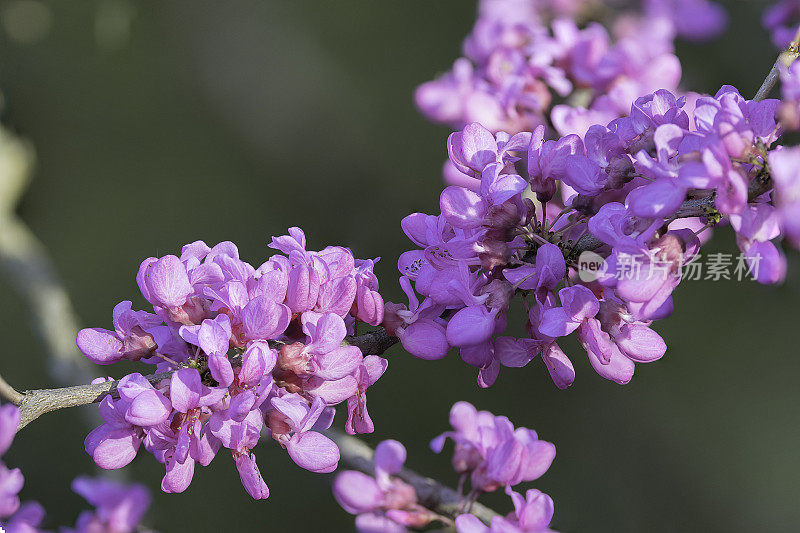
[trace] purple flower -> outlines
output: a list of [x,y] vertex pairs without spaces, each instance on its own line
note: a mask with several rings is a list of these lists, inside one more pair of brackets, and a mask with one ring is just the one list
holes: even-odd
[[[29,502],[21,503],[18,495],[24,484],[24,476],[18,468],[10,469],[0,460],[0,525],[10,532],[18,533],[37,533],[39,525],[44,517],[44,512],[40,504],[36,502]],[[8,450],[15,436],[20,418],[19,409],[13,405],[7,404],[0,406],[0,457]]]
[[721,5],[707,0],[649,0],[646,4],[647,10],[651,16],[663,16],[669,18],[675,26],[679,35],[684,38],[695,41],[707,40],[717,36],[724,31],[727,24],[727,13]]
[[400,442],[393,440],[384,440],[375,448],[374,463],[374,476],[355,471],[345,471],[338,474],[333,482],[333,496],[347,513],[356,515],[356,530],[360,532],[381,531],[406,531],[405,526],[420,528],[426,526],[435,518],[434,514],[418,504],[414,488],[393,475],[400,473],[406,458],[406,449]]
[[550,140],[542,142],[543,128],[536,130],[531,139],[531,144],[528,148],[527,168],[532,190],[536,193],[540,201],[547,202],[551,199],[556,189],[556,181],[564,179],[566,173],[566,159],[572,155],[583,153],[583,143],[578,135],[568,135],[556,141]]
[[405,349],[414,356],[424,359],[433,360],[444,358],[450,348],[447,338],[446,328],[434,320],[419,319],[405,328],[397,330],[397,335]]
[[325,380],[337,380],[353,373],[362,364],[363,358],[360,348],[349,346],[341,346],[347,332],[345,324],[341,317],[333,313],[327,313],[323,315],[311,312],[307,312],[302,315],[303,330],[309,339],[303,352],[308,356],[309,366],[307,372]]
[[453,346],[472,346],[483,342],[489,339],[494,331],[495,327],[494,319],[497,317],[498,309],[489,309],[483,305],[466,306],[452,316],[448,323],[446,333],[448,343]]
[[511,497],[515,511],[504,517],[494,517],[489,527],[472,514],[464,514],[456,517],[456,526],[458,533],[547,533],[553,531],[549,528],[554,512],[554,505],[550,497],[536,489],[529,489],[524,496],[507,488],[506,493]]
[[788,67],[782,67],[780,73],[782,102],[779,108],[778,114],[780,119],[780,124],[786,129],[790,131],[795,131],[800,128],[800,64],[795,62]]
[[89,328],[79,331],[77,338],[77,345],[84,355],[97,364],[110,364],[124,359],[135,360],[151,355],[157,345],[152,333],[147,331],[153,331],[163,322],[158,316],[142,311],[132,311],[130,301],[122,301],[114,308],[113,321],[115,331],[111,331],[100,328]]
[[15,406],[10,404],[0,405],[0,458],[9,449],[16,434],[20,419],[19,409]]
[[781,234],[779,211],[770,205],[765,203],[749,204],[741,214],[731,215],[730,222],[737,235],[737,244],[747,260],[750,272],[758,282],[768,284],[782,282],[786,273],[786,259],[782,252],[771,240],[778,238]]
[[800,19],[800,7],[795,0],[781,0],[766,10],[763,15],[762,20],[762,24],[771,34],[773,44],[778,48],[782,50],[786,49],[794,37],[797,29],[797,20]]
[[559,296],[564,307],[553,307],[544,311],[539,326],[539,331],[546,336],[554,338],[567,335],[578,328],[582,322],[595,316],[599,310],[599,301],[591,290],[581,285],[576,285],[559,290]]
[[[496,382],[500,366],[522,367],[540,354],[556,386],[567,388],[574,380],[574,367],[555,340],[576,331],[598,373],[621,384],[632,378],[634,363],[654,361],[664,355],[667,346],[650,327],[653,320],[667,317],[673,310],[672,293],[680,282],[683,266],[696,257],[701,241],[708,240],[709,228],[724,216],[731,221],[751,272],[763,283],[776,283],[785,276],[785,258],[773,241],[781,236],[798,241],[797,193],[793,159],[785,149],[770,150],[782,129],[776,121],[777,100],[747,101],[733,86],[723,86],[715,96],[678,96],[653,81],[659,78],[648,69],[671,62],[672,17],[677,13],[707,13],[717,21],[703,29],[686,29],[696,37],[722,23],[719,9],[706,1],[651,3],[652,21],[626,21],[617,30],[621,40],[612,45],[606,30],[592,23],[582,30],[568,20],[553,20],[553,42],[564,49],[556,55],[576,81],[602,93],[591,107],[617,117],[606,125],[586,124],[583,140],[575,134],[548,140],[543,125],[512,135],[473,123],[449,137],[448,150],[459,184],[446,187],[440,197],[440,215],[413,214],[402,221],[403,231],[419,249],[406,251],[399,259],[400,283],[409,300],[408,307],[393,304],[385,325],[412,355],[426,359],[442,359],[451,347],[458,347],[462,360],[479,369],[478,383],[483,388]],[[506,17],[492,14],[493,24],[480,20],[470,43],[476,61],[487,61],[485,75],[497,83],[508,75],[492,63],[494,57],[507,58],[512,72],[521,49],[538,42],[524,25],[517,31],[506,27]],[[528,339],[503,338],[514,296],[528,297]],[[590,242],[587,232],[604,244],[593,243],[591,262],[600,268],[582,273],[579,243]],[[774,212],[762,215],[769,205],[769,175],[774,174]],[[568,300],[573,290],[589,296],[582,306]],[[640,75],[634,86],[616,77],[621,72]],[[569,288],[560,307],[555,292],[562,282]],[[526,179],[539,204],[529,199],[522,182]],[[792,94],[791,73],[787,70],[787,92]],[[652,84],[656,86],[641,92],[636,89]],[[561,201],[554,195],[561,188]]]
[[489,492],[501,486],[512,486],[525,481],[531,481],[543,475],[549,467],[555,457],[555,448],[551,443],[539,440],[535,431],[524,428],[515,429],[506,417],[497,417],[486,411],[478,411],[468,402],[457,402],[450,411],[450,422],[454,429],[435,438],[431,443],[431,448],[437,453],[442,451],[446,438],[454,440],[455,446],[452,462],[456,472],[470,475],[473,490]]
[[330,439],[318,432],[312,430],[319,419],[325,407],[325,402],[317,397],[310,407],[305,399],[293,393],[271,399],[271,404],[274,409],[273,413],[282,415],[285,432],[277,432],[277,423],[270,419],[273,436],[280,444],[286,448],[290,456],[299,466],[313,472],[328,473],[336,469],[339,459],[339,451],[335,444]]
[[768,160],[775,185],[776,203],[782,231],[795,247],[800,248],[800,148],[795,148],[776,150],[770,153]]
[[221,313],[214,319],[205,319],[200,326],[183,326],[180,330],[181,337],[188,342],[197,346],[208,356],[208,365],[212,376],[221,386],[228,387],[233,381],[234,375],[232,366],[227,356],[232,332],[229,316]]
[[24,478],[19,468],[9,469],[4,465],[0,463],[0,517],[7,517],[14,514],[20,508],[20,501],[18,495],[24,484]]
[[376,326],[383,322],[384,314],[384,302],[382,297],[378,291],[379,287],[378,280],[373,271],[375,265],[381,258],[373,260],[359,260],[354,262],[356,287],[356,296],[353,306],[357,318],[368,324]]
[[477,77],[473,66],[467,58],[460,58],[454,63],[451,71],[438,79],[424,84],[417,88],[414,97],[415,103],[422,113],[437,122],[449,124],[455,127],[462,127],[469,122],[478,122],[498,130],[504,129],[505,115],[502,105],[497,96],[490,93],[487,86]]
[[109,480],[99,478],[79,477],[72,482],[72,489],[94,507],[94,511],[84,511],[78,517],[75,528],[64,530],[69,532],[80,533],[89,533],[99,531],[111,533],[131,533],[137,530],[141,520],[149,507],[151,499],[148,489],[141,485],[125,485]]
[[98,466],[105,469],[121,468],[131,462],[136,455],[144,437],[144,428],[158,426],[166,422],[172,412],[170,400],[157,390],[141,374],[135,373],[122,378],[117,385],[119,399],[113,400],[111,396],[107,396],[101,401],[99,410],[104,423],[89,434],[85,441],[85,450],[91,455]]
[[367,410],[366,390],[376,382],[383,374],[386,370],[388,365],[388,361],[380,357],[373,355],[364,356],[363,362],[356,371],[357,388],[357,392],[347,400],[348,418],[344,428],[349,434],[364,433],[370,433],[374,431],[374,426]]
[[38,502],[33,501],[29,501],[20,505],[17,511],[6,520],[2,521],[2,525],[10,533],[37,533],[42,530],[39,529],[40,523],[44,520],[45,512],[43,508]]

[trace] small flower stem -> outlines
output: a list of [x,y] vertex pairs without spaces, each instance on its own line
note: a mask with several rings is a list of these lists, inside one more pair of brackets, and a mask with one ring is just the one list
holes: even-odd
[[800,55],[800,27],[798,27],[797,33],[787,49],[779,55],[753,99],[755,101],[760,101],[765,99],[775,86],[780,76],[781,68],[790,66]]
[[20,405],[24,398],[23,394],[19,392],[11,386],[0,376],[0,396],[6,399],[15,405]]
[[165,355],[156,352],[152,355],[154,355],[173,365],[178,370],[181,366],[181,364]]
[[[566,207],[560,211],[551,223],[550,226],[551,228],[555,226],[555,224],[560,218],[562,216],[568,212],[572,210],[572,207]],[[545,230],[547,229],[546,227]]]
[[549,202],[543,202],[542,205],[542,226],[546,231],[547,225],[547,203]]
[[559,230],[554,235],[560,238],[567,232],[573,229],[577,226],[584,222],[582,219],[579,219],[567,224],[567,225]]
[[463,491],[465,483],[467,478],[467,474],[461,474],[459,478],[458,484],[457,487],[457,493],[459,497],[459,498],[463,497]]

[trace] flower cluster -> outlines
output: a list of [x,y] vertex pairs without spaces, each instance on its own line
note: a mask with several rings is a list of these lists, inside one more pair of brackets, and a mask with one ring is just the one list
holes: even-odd
[[[85,498],[95,509],[91,511],[85,511],[80,514],[74,528],[60,528],[61,533],[132,533],[140,530],[140,523],[150,504],[150,494],[143,485],[125,485],[115,482],[98,478],[79,477],[73,481],[72,487],[73,491]],[[36,501],[21,503],[18,494],[24,485],[24,477],[18,468],[10,470],[0,461],[0,529],[8,533],[45,533],[39,527],[45,516],[44,508]],[[0,409],[0,456],[5,453],[13,442],[20,419],[19,409],[13,405],[2,405]]]
[[349,470],[338,474],[333,483],[333,494],[337,502],[349,513],[357,515],[355,523],[357,531],[363,532],[379,531],[389,533],[406,531],[406,527],[422,528],[440,517],[418,503],[416,492],[414,488],[394,475],[401,471],[406,459],[406,449],[400,442],[393,440],[386,440],[377,445],[374,456],[374,475],[370,476],[361,472]]
[[[515,428],[507,417],[495,416],[487,411],[478,411],[468,402],[457,402],[450,411],[450,422],[453,429],[433,439],[430,447],[437,453],[441,452],[448,438],[455,443],[452,466],[461,477],[459,489],[464,509],[468,509],[481,494],[503,487],[514,503],[515,511],[505,517],[495,517],[488,528],[476,516],[461,513],[455,520],[459,533],[467,533],[488,531],[507,533],[547,532],[553,513],[553,502],[548,496],[535,489],[528,490],[525,498],[511,490],[512,486],[537,479],[547,471],[555,456],[554,444],[539,440],[535,431],[525,428]],[[334,480],[333,493],[338,503],[348,512],[356,515],[356,530],[363,533],[371,532],[402,533],[409,528],[424,528],[437,519],[447,523],[449,519],[419,505],[415,489],[396,476],[401,470],[406,458],[406,451],[402,443],[388,439],[376,447],[374,459],[374,476],[355,471],[342,471]],[[470,494],[463,495],[464,484],[468,477],[470,481]]]
[[[418,248],[404,253],[397,264],[410,305],[387,304],[387,326],[399,337],[406,350],[419,358],[438,359],[457,346],[463,360],[479,369],[478,384],[489,387],[496,379],[500,366],[521,367],[540,354],[556,385],[562,389],[574,382],[574,365],[556,343],[574,331],[598,374],[623,385],[632,378],[635,363],[655,361],[665,354],[666,344],[650,325],[672,313],[672,292],[681,280],[681,268],[696,255],[703,230],[720,222],[729,222],[756,280],[765,284],[782,281],[786,267],[782,251],[773,241],[782,236],[797,237],[800,176],[796,149],[771,149],[781,130],[775,119],[778,100],[749,101],[728,85],[712,97],[678,98],[665,89],[636,99],[628,116],[588,128],[584,138],[574,135],[546,141],[542,125],[531,132],[494,134],[477,123],[451,135],[447,144],[451,163],[463,176],[462,185],[446,187],[440,196],[441,215],[412,214],[402,221],[402,229]],[[527,338],[502,337],[513,296],[521,295],[527,310]],[[603,266],[586,275],[579,267],[587,252]],[[625,272],[632,257],[645,257]]]
[[602,124],[626,114],[633,101],[640,96],[662,88],[675,91],[681,76],[680,62],[673,52],[675,35],[693,39],[704,39],[720,33],[728,21],[725,12],[718,4],[703,0],[645,0],[638,11],[623,12],[614,19],[610,30],[595,21],[580,28],[575,19],[601,17],[606,14],[602,3],[590,0],[559,2],[535,0],[481,0],[476,24],[462,46],[465,57],[457,59],[449,73],[418,87],[415,96],[416,105],[428,119],[460,129],[475,121],[493,132],[531,131],[539,125],[551,123],[560,134],[584,133],[591,124]]
[[346,337],[355,333],[359,321],[377,326],[383,319],[383,305],[371,261],[356,260],[348,248],[328,247],[319,252],[307,251],[305,236],[299,228],[291,228],[288,235],[272,239],[271,247],[281,251],[256,268],[240,259],[236,246],[227,241],[211,247],[200,241],[184,246],[180,257],[172,255],[144,260],[136,278],[143,295],[155,312],[134,311],[129,300],[116,305],[113,315],[114,330],[83,329],[76,340],[83,354],[100,365],[128,359],[156,365],[156,372],[172,372],[147,379],[139,372],[123,377],[115,387],[119,398],[105,397],[99,407],[104,423],[87,436],[84,447],[102,469],[122,468],[135,457],[141,445],[167,468],[161,487],[166,492],[182,492],[190,484],[196,464],[207,466],[221,448],[229,449],[246,491],[255,499],[266,498],[269,493],[252,452],[264,431],[280,444],[298,465],[313,472],[332,472],[337,466],[340,454],[335,444],[320,432],[332,424],[335,406],[346,401],[348,416],[345,427],[350,434],[374,431],[366,406],[366,390],[385,372],[387,361],[344,342]]
[[539,478],[548,470],[555,456],[555,448],[553,444],[539,439],[535,431],[527,428],[515,428],[506,417],[494,415],[487,411],[478,411],[468,402],[457,402],[450,411],[450,423],[454,430],[440,435],[431,442],[431,448],[438,453],[442,450],[446,439],[451,438],[455,444],[452,462],[453,468],[464,478],[469,475],[473,496],[502,487],[511,498],[515,511],[504,517],[494,517],[489,527],[472,514],[462,514],[456,518],[456,526],[459,533],[545,533],[551,531],[549,527],[554,511],[553,501],[549,496],[536,489],[529,489],[524,497],[512,490],[512,486]]
[[454,442],[454,450],[452,464],[455,471],[469,480],[472,491],[478,493],[491,492],[501,487],[507,487],[538,479],[548,470],[555,456],[555,446],[551,443],[539,440],[536,431],[525,428],[514,428],[513,424],[504,416],[496,416],[487,411],[478,411],[470,404],[464,401],[455,403],[450,412],[450,423],[453,429],[438,436],[431,443],[431,449],[437,453],[441,452],[448,438]]

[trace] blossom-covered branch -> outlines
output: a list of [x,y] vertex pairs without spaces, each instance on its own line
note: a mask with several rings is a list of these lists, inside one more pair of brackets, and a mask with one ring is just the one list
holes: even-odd
[[[107,396],[119,399],[119,393],[117,389],[118,380],[51,389],[36,389],[20,392],[11,387],[0,375],[0,395],[19,407],[20,415],[19,430],[46,413],[65,408],[87,405],[100,402]],[[399,340],[395,337],[388,335],[382,327],[373,331],[357,336],[347,337],[343,345],[353,346],[376,355],[382,354]],[[144,376],[147,381],[154,385],[166,379],[170,378],[174,371],[168,371]]]
[[[662,89],[634,100],[628,116],[589,126],[584,135],[572,134],[548,141],[542,124],[532,131],[494,133],[476,122],[451,135],[446,144],[456,179],[440,195],[440,215],[411,214],[402,221],[402,228],[416,248],[404,253],[397,264],[409,305],[387,304],[386,324],[411,354],[424,359],[440,359],[457,346],[464,361],[478,368],[478,384],[486,388],[496,381],[501,367],[522,367],[537,357],[542,359],[557,388],[567,388],[576,377],[572,361],[560,348],[557,340],[575,331],[596,373],[621,385],[630,382],[636,363],[653,362],[666,354],[666,343],[651,326],[673,312],[672,293],[684,277],[685,267],[700,258],[700,247],[722,219],[734,229],[742,256],[737,269],[761,283],[780,283],[786,274],[786,259],[776,239],[783,238],[797,246],[799,240],[797,149],[773,146],[785,130],[797,127],[800,75],[795,65],[782,71],[785,100],[747,100],[732,86],[723,86],[715,96],[683,97]],[[524,301],[528,336],[521,338],[502,336],[511,317],[511,299],[518,296]],[[589,249],[596,251],[583,262],[580,256]]]
[[[442,452],[448,440],[452,440],[454,446],[451,465],[459,476],[458,491],[443,488],[437,482],[420,476],[403,468],[407,454],[403,444],[395,440],[384,440],[373,451],[356,442],[347,442],[347,436],[342,436],[347,451],[360,458],[352,470],[340,472],[334,481],[333,492],[338,503],[348,512],[356,516],[356,531],[406,532],[406,528],[426,528],[436,521],[456,526],[459,532],[492,530],[498,532],[547,533],[555,510],[552,498],[535,489],[527,490],[524,497],[513,490],[514,486],[536,480],[546,473],[555,459],[555,445],[540,438],[534,430],[523,427],[516,428],[507,417],[494,415],[487,411],[478,411],[473,405],[462,401],[453,405],[449,417],[452,429],[430,440],[430,449],[436,453]],[[477,503],[478,497],[501,488],[510,496],[515,510],[503,517]]]
[[[18,406],[18,431],[44,413],[59,409],[96,403],[106,396],[119,397],[117,386],[119,382],[115,381],[66,388],[34,390],[19,393],[10,388],[0,376],[0,395]],[[419,504],[438,515],[453,519],[463,513],[464,496],[432,479],[405,468],[395,474],[414,489]],[[375,471],[374,457],[375,451],[368,445],[359,439],[334,429],[329,429],[324,432],[339,448],[341,462],[351,468],[360,472],[371,473]],[[496,512],[476,502],[470,507],[470,513],[488,523],[493,517],[498,516]],[[355,345],[378,342],[386,337],[386,333],[381,330],[349,340],[351,345]],[[169,378],[172,372],[165,372],[145,377],[154,384]]]

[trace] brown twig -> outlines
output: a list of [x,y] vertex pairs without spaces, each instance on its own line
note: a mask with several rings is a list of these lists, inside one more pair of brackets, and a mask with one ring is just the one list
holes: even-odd
[[[109,394],[117,398],[117,381],[112,381],[96,384],[80,385],[62,388],[29,390],[20,393],[8,385],[0,375],[0,395],[18,406],[21,414],[18,430],[22,429],[31,422],[46,413],[65,408],[97,403]],[[359,347],[365,355],[380,355],[397,342],[397,338],[389,335],[381,328],[356,337],[348,337],[345,342],[350,345]],[[172,371],[145,376],[151,383],[155,384],[171,376]]]
[[[86,405],[99,402],[106,396],[118,397],[117,388],[118,381],[109,381],[104,383],[83,385],[62,388],[29,390],[21,393],[14,391],[19,396],[15,397],[7,395],[4,389],[0,387],[0,394],[19,407],[20,415],[19,431],[31,422],[46,413],[61,409]],[[173,372],[165,372],[146,376],[149,382],[155,384],[170,377]]]
[[10,401],[16,405],[20,405],[24,398],[23,394],[19,392],[11,386],[0,376],[0,395]]

